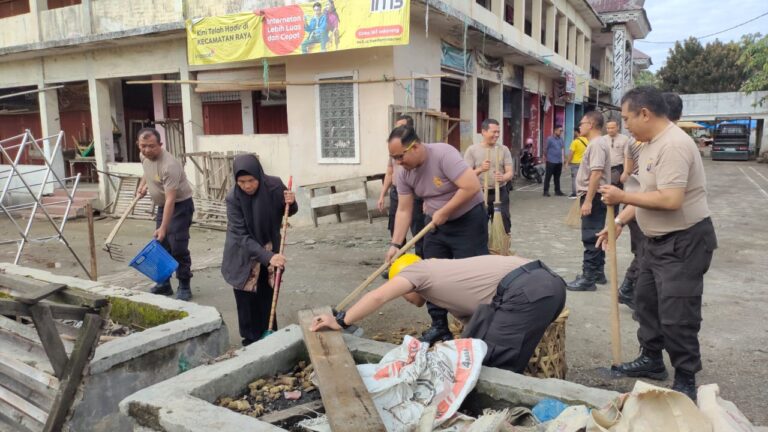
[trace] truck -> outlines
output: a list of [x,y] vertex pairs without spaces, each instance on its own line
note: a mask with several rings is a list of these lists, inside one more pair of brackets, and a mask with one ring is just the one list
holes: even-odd
[[713,141],[711,154],[712,160],[749,160],[751,155],[750,152],[751,117],[717,117],[715,120],[716,124]]

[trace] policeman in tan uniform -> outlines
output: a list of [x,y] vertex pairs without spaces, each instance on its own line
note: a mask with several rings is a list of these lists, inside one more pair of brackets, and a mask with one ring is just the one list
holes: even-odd
[[[693,140],[667,118],[668,108],[661,92],[651,87],[639,87],[628,92],[622,99],[622,116],[626,126],[638,141],[646,142],[641,149],[639,157],[639,173],[640,191],[635,193],[623,191],[613,186],[604,186],[599,188],[606,205],[628,204],[616,219],[618,229],[635,217],[646,239],[635,295],[637,317],[639,322],[638,339],[643,350],[637,359],[614,367],[617,372],[630,377],[643,377],[662,380],[668,377],[661,350],[667,350],[675,371],[673,389],[681,392],[696,400],[695,374],[702,369],[698,335],[700,328],[704,273],[708,271],[717,242],[707,201],[705,174],[701,157]],[[602,231],[597,242],[603,244],[608,234]]]

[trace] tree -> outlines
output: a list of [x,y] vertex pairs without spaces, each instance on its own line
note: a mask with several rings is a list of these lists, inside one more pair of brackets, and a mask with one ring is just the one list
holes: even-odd
[[659,79],[653,72],[646,70],[641,70],[635,78],[635,85],[639,87],[640,86],[648,86],[659,87]]
[[669,54],[665,66],[660,69],[657,75],[660,81],[661,88],[665,91],[671,91],[683,94],[729,92],[739,91],[747,76],[745,68],[738,63],[742,53],[742,45],[735,42],[724,43],[718,40],[703,46],[696,38],[690,38],[682,43],[677,42]]
[[[768,90],[768,36],[762,37],[758,34],[754,35],[749,35],[742,39],[744,48],[738,63],[745,68],[748,77],[741,87],[741,91],[748,93]],[[762,105],[768,98],[764,97],[758,102]]]

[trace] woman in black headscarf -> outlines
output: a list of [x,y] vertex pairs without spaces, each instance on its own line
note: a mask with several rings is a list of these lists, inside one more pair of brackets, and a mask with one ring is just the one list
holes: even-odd
[[273,292],[274,270],[285,265],[286,258],[279,254],[281,224],[285,205],[290,204],[290,215],[295,214],[298,209],[293,192],[289,191],[279,178],[264,174],[261,164],[253,154],[236,156],[233,166],[236,184],[226,196],[228,222],[221,270],[225,281],[234,287],[238,314],[239,328],[243,346],[259,340],[268,327]]

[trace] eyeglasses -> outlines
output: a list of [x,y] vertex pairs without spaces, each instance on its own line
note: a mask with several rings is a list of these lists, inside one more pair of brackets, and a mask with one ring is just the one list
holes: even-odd
[[397,155],[390,155],[391,158],[396,161],[400,161],[404,159],[405,154],[413,148],[416,143],[416,141],[414,141],[407,147],[405,149],[401,154]]

